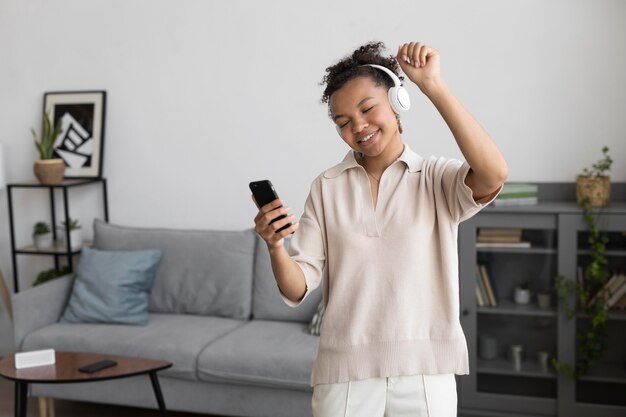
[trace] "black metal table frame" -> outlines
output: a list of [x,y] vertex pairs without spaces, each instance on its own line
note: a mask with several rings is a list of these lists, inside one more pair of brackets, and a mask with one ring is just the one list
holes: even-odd
[[80,382],[84,383],[93,382],[97,382],[107,380],[124,378],[148,373],[158,405],[160,414],[161,417],[167,417],[167,410],[158,379],[157,372],[165,368],[160,368],[160,369],[149,371],[110,377],[88,380],[49,381],[34,381],[14,380],[15,384],[15,417],[27,417],[27,401],[28,387],[29,383],[44,383],[55,384],[76,383]]

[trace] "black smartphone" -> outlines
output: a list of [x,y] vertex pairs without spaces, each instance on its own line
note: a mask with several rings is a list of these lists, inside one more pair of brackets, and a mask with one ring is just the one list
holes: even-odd
[[[262,180],[260,181],[254,181],[249,183],[250,189],[259,207],[259,208],[279,198],[270,180]],[[270,225],[271,224],[276,221],[286,217],[286,215],[281,215],[270,221]],[[291,226],[293,224],[289,223],[276,231],[276,233],[280,232],[285,229]]]
[[117,362],[110,360],[102,360],[91,364],[80,367],[79,370],[80,372],[89,373],[93,373],[98,371],[104,369],[117,365]]

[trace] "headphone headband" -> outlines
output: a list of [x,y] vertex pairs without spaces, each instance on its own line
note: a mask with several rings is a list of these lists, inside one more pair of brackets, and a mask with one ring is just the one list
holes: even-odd
[[391,70],[383,66],[375,64],[364,64],[363,66],[369,66],[385,72],[394,82],[394,86],[388,90],[388,96],[393,110],[398,114],[409,110],[411,104],[409,95],[407,91],[403,86],[398,76]]
[[402,85],[401,81],[395,73],[389,69],[383,66],[375,64],[365,64],[361,66],[369,66],[380,70],[388,74],[389,77],[393,80],[395,88],[396,87],[401,87]]

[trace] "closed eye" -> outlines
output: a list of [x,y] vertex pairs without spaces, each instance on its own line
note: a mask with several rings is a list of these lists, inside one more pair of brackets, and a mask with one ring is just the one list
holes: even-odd
[[364,110],[363,109],[363,113],[366,113],[373,109],[373,107],[374,107],[376,106],[372,106],[368,108]]

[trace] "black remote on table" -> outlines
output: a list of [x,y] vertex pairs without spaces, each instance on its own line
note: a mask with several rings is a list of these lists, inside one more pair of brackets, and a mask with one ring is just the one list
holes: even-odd
[[102,360],[97,362],[83,366],[79,369],[79,371],[87,373],[91,373],[110,367],[117,365],[117,362],[110,360]]

